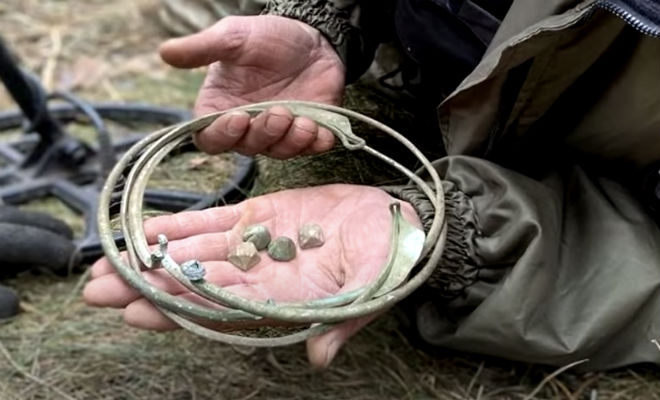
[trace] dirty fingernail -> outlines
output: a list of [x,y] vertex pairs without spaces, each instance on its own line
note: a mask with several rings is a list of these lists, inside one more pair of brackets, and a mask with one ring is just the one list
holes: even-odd
[[246,112],[237,112],[230,114],[229,119],[226,126],[226,135],[234,137],[240,136],[244,133],[248,126],[250,117]]
[[274,134],[278,134],[288,129],[288,128],[291,123],[291,119],[286,116],[274,114],[269,114],[266,120],[265,124],[266,132]]
[[312,133],[316,132],[316,126],[315,122],[305,118],[299,118],[294,122],[296,128],[305,132]]

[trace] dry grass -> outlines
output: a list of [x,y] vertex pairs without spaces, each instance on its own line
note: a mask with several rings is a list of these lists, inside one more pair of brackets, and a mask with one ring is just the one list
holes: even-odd
[[[327,371],[311,371],[307,365],[303,346],[266,350],[235,349],[181,332],[162,334],[139,331],[123,325],[117,311],[89,309],[79,299],[77,289],[81,278],[61,280],[49,277],[30,276],[9,282],[22,292],[26,313],[0,329],[0,399],[32,399],[63,398],[55,393],[56,389],[75,399],[239,399],[248,398],[271,399],[330,399],[345,398],[368,399],[524,399],[553,369],[469,356],[433,357],[416,350],[408,343],[394,314],[383,318],[353,339]],[[549,381],[535,398],[544,399],[588,399],[594,390],[599,399],[657,399],[660,392],[658,375],[644,369],[630,369],[614,373],[579,376],[570,374],[561,375]],[[16,365],[7,362],[7,352]]]
[[[307,364],[303,345],[271,350],[238,349],[204,340],[182,332],[159,334],[135,330],[124,325],[118,311],[87,308],[80,300],[79,291],[85,276],[76,276],[65,279],[27,274],[5,283],[15,288],[21,294],[24,313],[0,326],[0,400],[25,399],[289,399],[527,399],[541,383],[534,399],[660,399],[660,372],[641,367],[606,373],[581,375],[567,372],[552,377],[553,369],[469,355],[428,355],[417,350],[406,340],[405,327],[393,312],[379,320],[352,340],[328,371],[311,371]],[[6,0],[0,4],[0,25],[3,36],[15,45],[27,66],[52,86],[74,89],[88,98],[144,101],[167,105],[190,106],[202,75],[201,71],[177,72],[163,66],[153,54],[162,37],[151,22],[142,18],[132,0],[102,1]],[[195,159],[192,169],[207,165],[211,161]],[[8,100],[0,95],[0,109],[9,106]],[[183,175],[191,175],[195,172],[183,167]]]

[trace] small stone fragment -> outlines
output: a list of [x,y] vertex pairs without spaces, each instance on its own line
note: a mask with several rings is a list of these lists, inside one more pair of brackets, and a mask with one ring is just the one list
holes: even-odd
[[190,281],[194,282],[203,280],[206,273],[204,266],[197,260],[190,260],[181,264],[181,271]]
[[259,263],[261,259],[258,253],[257,248],[253,242],[244,242],[235,247],[229,254],[227,260],[232,264],[243,271],[247,271]]
[[289,237],[281,236],[271,241],[268,247],[268,254],[273,260],[280,261],[289,261],[295,258],[296,252],[296,248],[294,242]]
[[322,246],[324,244],[325,240],[323,232],[320,226],[316,224],[312,223],[307,223],[302,226],[299,230],[298,237],[298,242],[301,249],[308,249]]
[[256,224],[246,227],[243,233],[243,238],[242,236],[244,242],[252,242],[256,246],[257,250],[262,250],[266,249],[271,240],[271,236],[269,230],[265,226]]

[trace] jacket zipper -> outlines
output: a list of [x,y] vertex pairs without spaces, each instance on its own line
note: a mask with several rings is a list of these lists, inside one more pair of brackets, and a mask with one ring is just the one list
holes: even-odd
[[613,14],[640,32],[647,35],[655,37],[660,37],[660,28],[654,27],[644,23],[638,18],[621,6],[610,1],[606,0],[599,0],[595,5]]

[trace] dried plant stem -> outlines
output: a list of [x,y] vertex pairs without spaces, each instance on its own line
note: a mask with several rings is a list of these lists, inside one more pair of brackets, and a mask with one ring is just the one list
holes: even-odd
[[577,361],[567,365],[558,369],[554,372],[543,379],[539,384],[530,394],[526,396],[523,400],[532,400],[536,394],[540,392],[540,391],[546,384],[559,375],[569,369],[573,367],[584,363],[590,361],[587,359],[582,359],[584,360]]
[[41,79],[46,90],[50,92],[55,88],[55,74],[57,67],[57,62],[62,50],[62,36],[59,28],[53,28],[50,32],[50,38],[52,45],[51,49],[42,72]]
[[0,353],[2,353],[7,360],[10,365],[19,373],[37,384],[45,387],[57,394],[61,397],[68,400],[77,400],[56,387],[50,384],[38,377],[30,373],[18,364],[11,356],[11,355],[4,345],[0,342]]

